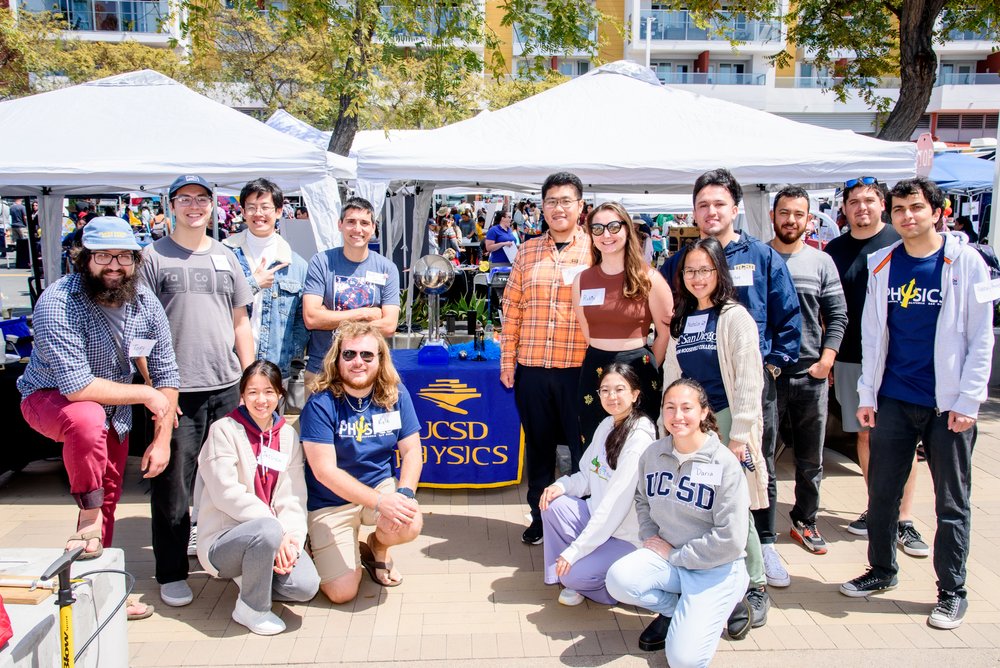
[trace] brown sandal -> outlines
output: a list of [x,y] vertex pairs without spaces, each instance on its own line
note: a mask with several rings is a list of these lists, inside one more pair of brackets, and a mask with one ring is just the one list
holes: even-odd
[[[370,545],[366,542],[360,542],[359,545],[362,565],[368,573],[373,582],[384,587],[396,587],[403,583],[402,577],[398,580],[392,580],[390,574],[394,568],[394,564],[391,560],[387,562],[376,561]],[[381,580],[376,576],[379,570],[385,571],[386,581]]]
[[[69,537],[66,541],[80,541],[84,542],[84,550],[77,559],[79,561],[96,559],[103,554],[102,534],[100,529],[87,532],[82,532],[78,531]],[[98,548],[92,552],[86,550],[87,544],[92,540],[97,540],[98,544]]]
[[[126,604],[127,621],[135,621],[145,619],[153,615],[154,609],[154,605],[144,603],[136,599],[130,597]],[[128,608],[137,605],[144,605],[144,611],[140,613],[129,613]]]

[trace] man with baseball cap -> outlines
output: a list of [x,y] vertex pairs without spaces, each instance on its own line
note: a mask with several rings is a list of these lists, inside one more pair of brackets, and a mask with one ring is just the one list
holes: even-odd
[[206,234],[213,212],[213,192],[209,182],[197,175],[178,176],[168,191],[175,224],[171,234],[144,248],[140,274],[162,304],[169,321],[180,374],[177,425],[170,443],[171,459],[163,474],[151,482],[152,538],[156,578],[159,583],[161,599],[170,606],[188,605],[194,598],[186,581],[189,572],[188,547],[191,534],[191,499],[197,468],[197,459],[210,425],[239,405],[238,383],[243,369],[254,361],[254,348],[247,306],[254,299],[241,267],[233,252]]
[[[140,462],[146,478],[156,479],[168,465],[179,378],[167,317],[159,301],[135,276],[142,263],[140,248],[128,223],[115,217],[96,217],[83,230],[82,247],[74,250],[71,258],[78,272],[61,278],[42,293],[33,312],[34,348],[27,368],[17,383],[23,398],[20,408],[27,423],[39,433],[63,444],[63,460],[70,482],[70,490],[80,509],[76,532],[68,539],[67,548],[85,547],[81,559],[94,559],[112,542],[115,509],[122,490],[133,404],[145,404],[156,422],[153,437]],[[150,384],[139,385],[131,383],[139,357],[146,360]],[[132,614],[148,616],[151,606],[144,611]]]

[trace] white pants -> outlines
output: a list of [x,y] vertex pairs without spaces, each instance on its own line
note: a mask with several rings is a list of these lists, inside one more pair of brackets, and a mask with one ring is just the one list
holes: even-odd
[[749,579],[743,559],[709,569],[696,570],[671,566],[667,561],[648,549],[642,548],[616,561],[607,572],[606,586],[611,595],[620,602],[645,608],[672,618],[666,641],[666,657],[671,668],[704,667],[709,665],[715,653],[723,627],[739,600],[746,594]]

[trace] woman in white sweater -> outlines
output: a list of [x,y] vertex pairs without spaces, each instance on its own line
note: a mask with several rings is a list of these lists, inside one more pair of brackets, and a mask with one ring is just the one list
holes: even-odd
[[271,612],[272,600],[309,601],[319,589],[319,576],[309,556],[303,551],[307,527],[304,503],[306,496],[302,450],[296,433],[275,410],[284,392],[279,368],[269,361],[257,360],[245,370],[239,384],[243,405],[213,424],[199,456],[199,530],[197,550],[200,563],[212,576],[235,579],[241,590],[231,617],[257,635],[274,635],[286,629],[281,619]]
[[561,478],[543,491],[539,504],[542,512],[544,544],[544,583],[549,584],[563,583],[564,588],[558,601],[565,605],[579,605],[586,598],[605,604],[617,603],[604,586],[609,565],[639,547],[634,498],[638,477],[638,461],[643,452],[656,438],[656,430],[651,420],[639,410],[640,381],[635,371],[626,363],[612,362],[604,371],[598,392],[603,408],[610,414],[597,427],[592,441],[582,455],[579,472]]

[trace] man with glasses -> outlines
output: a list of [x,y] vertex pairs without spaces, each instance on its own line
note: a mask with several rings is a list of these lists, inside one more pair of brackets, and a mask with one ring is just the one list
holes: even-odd
[[775,236],[769,244],[780,254],[792,276],[798,297],[802,319],[802,331],[798,362],[788,367],[778,379],[777,393],[780,431],[783,442],[793,451],[796,469],[793,506],[790,512],[792,522],[791,537],[814,554],[826,554],[828,547],[816,525],[823,472],[823,454],[828,408],[829,376],[847,324],[847,310],[838,272],[830,257],[805,243],[803,238],[811,218],[808,192],[797,186],[787,186],[776,194],[771,215]]
[[[40,434],[63,444],[63,462],[69,478],[71,492],[80,508],[77,529],[66,544],[67,549],[84,547],[83,559],[94,558],[112,544],[115,511],[122,489],[134,403],[147,406],[155,421],[154,435],[140,462],[146,478],[158,479],[171,459],[170,443],[180,378],[166,315],[156,296],[136,280],[136,269],[141,260],[140,248],[128,223],[118,218],[98,217],[83,230],[82,247],[72,253],[76,273],[61,278],[43,292],[33,312],[34,346],[28,365],[17,384],[23,398],[21,409],[27,423]],[[145,359],[150,384],[131,384],[138,357]],[[129,609],[129,615],[148,616],[147,611]]]
[[[834,367],[834,392],[841,409],[842,428],[844,432],[857,434],[857,451],[860,468],[867,485],[870,451],[869,428],[858,421],[858,380],[861,374],[862,350],[862,314],[865,306],[869,275],[867,260],[870,255],[898,241],[900,237],[893,227],[884,223],[885,194],[875,177],[865,176],[845,181],[843,193],[843,209],[850,231],[832,240],[824,249],[833,259],[839,273],[847,304],[848,324]],[[917,463],[915,458],[909,471],[899,510],[898,543],[907,555],[922,557],[928,556],[931,550],[913,524],[913,508],[917,476]],[[867,537],[867,510],[847,526],[849,533]]]
[[400,305],[399,272],[392,262],[378,253],[370,250],[368,244],[375,231],[374,210],[371,203],[361,197],[353,197],[344,202],[338,227],[343,237],[343,246],[319,252],[310,260],[305,281],[303,299],[303,313],[305,324],[310,331],[305,379],[307,395],[311,390],[312,382],[323,367],[323,359],[333,342],[333,334],[343,324],[351,321],[370,322],[386,337],[392,336],[398,324]]
[[248,182],[242,189],[239,200],[244,212],[247,229],[229,236],[224,242],[236,255],[254,297],[249,307],[251,327],[255,344],[256,358],[270,360],[279,367],[286,385],[291,374],[292,359],[302,357],[308,336],[302,316],[302,294],[307,268],[306,261],[290,249],[289,243],[276,233],[276,225],[283,197],[281,189],[271,181],[261,178]]
[[[321,580],[320,590],[335,604],[346,603],[357,597],[363,567],[376,584],[393,588],[403,582],[389,555],[390,547],[413,541],[422,531],[422,515],[415,495],[424,459],[420,439],[420,425],[409,394],[400,381],[379,326],[372,322],[353,321],[341,324],[330,354],[325,358],[310,397],[300,416],[301,438],[306,459],[307,507],[311,553]],[[375,527],[363,542],[358,541],[362,524]],[[393,460],[399,463],[398,483],[393,476]]]
[[922,442],[933,483],[937,524],[934,542],[934,565],[938,591],[937,602],[927,621],[932,628],[953,629],[961,625],[967,609],[966,566],[970,545],[972,454],[976,438],[976,421],[980,406],[986,399],[993,351],[992,300],[1000,291],[991,283],[986,264],[963,236],[937,231],[946,199],[937,185],[922,176],[898,182],[890,192],[892,225],[902,240],[869,256],[868,295],[862,315],[862,372],[858,384],[858,422],[872,429],[868,484],[868,572],[840,586],[841,593],[855,598],[893,589],[898,583],[895,545],[898,541],[898,510],[918,442]]
[[151,489],[152,537],[156,579],[160,585],[160,598],[169,606],[184,606],[192,601],[193,595],[187,583],[189,543],[193,540],[190,511],[198,457],[210,425],[239,405],[238,383],[243,369],[254,361],[254,347],[247,306],[252,300],[250,288],[235,254],[206,233],[213,216],[213,189],[201,176],[187,175],[176,178],[168,192],[175,223],[171,234],[144,248],[140,275],[158,297],[169,319],[181,379],[177,424],[171,440],[171,460],[163,474],[154,479]]
[[524,432],[528,472],[527,499],[533,520],[521,537],[525,544],[540,544],[543,539],[539,502],[542,492],[554,479],[557,445],[566,444],[569,448],[573,473],[577,471],[584,444],[580,443],[580,430],[575,391],[587,345],[572,306],[572,280],[590,264],[590,240],[578,223],[582,209],[582,184],[578,177],[562,171],[548,177],[542,187],[544,214],[549,228],[542,235],[524,242],[518,250],[502,300],[504,318],[501,339],[501,382],[508,388],[512,388]]

